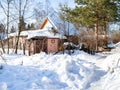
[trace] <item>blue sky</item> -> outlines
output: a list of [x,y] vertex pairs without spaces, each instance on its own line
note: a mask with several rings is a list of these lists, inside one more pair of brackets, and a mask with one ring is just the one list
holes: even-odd
[[[65,2],[68,6],[73,7],[74,5],[74,0],[48,0],[50,2],[50,8],[52,6],[57,12],[59,9],[59,4],[62,3],[60,4],[65,4]],[[46,0],[31,0],[30,6],[31,5],[30,9],[29,10],[31,11],[28,11],[26,16],[27,16],[28,19],[26,19],[26,22],[31,23],[35,23],[36,21],[33,17],[29,18],[28,17],[32,15],[33,11],[34,6],[35,7],[36,7],[40,8],[35,4],[39,2],[45,3],[45,1],[48,1]],[[2,9],[1,8],[0,6],[0,23],[6,23],[6,17]],[[13,26],[11,25],[16,26],[18,22],[18,21],[14,21],[10,23],[10,26]],[[23,0],[23,1],[24,1],[25,0]],[[1,2],[2,2],[2,1],[1,0]],[[18,15],[17,14],[17,16],[18,16]],[[26,18],[26,17],[25,16],[25,18]]]
[[[50,1],[51,6],[56,10],[59,8],[59,4],[62,3],[62,4],[67,3],[69,5],[67,6],[73,7],[74,6],[73,2],[74,4],[74,0],[47,0],[49,1]],[[46,0],[32,0],[32,4],[34,5],[38,2],[45,2]],[[1,7],[0,10],[0,21],[1,19],[4,20],[3,17],[4,15],[2,11],[1,12]],[[33,5],[33,7],[34,7],[34,6]]]
[[[64,4],[65,3],[68,4],[68,6],[70,6],[70,7],[74,7],[75,4],[74,4],[74,0],[47,0],[50,1],[50,5],[56,10],[59,8],[59,5],[61,3]],[[5,18],[3,12],[1,12],[1,10],[0,10],[0,22],[2,22],[5,23]],[[45,2],[45,0],[33,0],[32,4],[33,4],[33,8],[34,6],[37,2]],[[115,27],[118,28],[118,26]],[[1,21],[1,20],[3,20]],[[1,8],[0,8],[1,9]]]
[[75,6],[74,5],[74,0],[50,0],[51,3],[54,8],[58,8],[59,7],[59,3],[63,3],[62,4],[66,3],[71,7]]
[[[62,3],[62,4],[66,3],[71,7],[75,6],[74,5],[74,0],[48,0],[51,4],[52,7],[53,5],[53,8],[58,9],[59,8],[59,4]],[[46,0],[35,0],[35,2],[45,2]]]

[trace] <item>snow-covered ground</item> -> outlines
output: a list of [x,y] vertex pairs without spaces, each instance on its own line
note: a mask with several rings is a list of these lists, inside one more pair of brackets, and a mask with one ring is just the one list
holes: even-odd
[[71,56],[67,54],[58,54],[54,55],[50,54],[45,54],[44,52],[30,56],[23,55],[19,54],[17,55],[12,53],[8,55],[9,54],[3,54],[0,58],[0,65],[1,63],[0,70],[0,90],[120,90],[120,65],[119,61],[120,57],[120,47],[116,47],[115,49],[110,52],[106,53],[98,53],[94,55],[90,55],[82,51],[75,51]]

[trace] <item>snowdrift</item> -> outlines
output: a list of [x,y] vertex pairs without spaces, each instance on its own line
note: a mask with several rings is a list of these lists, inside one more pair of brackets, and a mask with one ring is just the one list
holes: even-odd
[[[6,63],[8,64],[3,64],[3,69],[0,70],[0,88],[2,88],[10,90],[38,90],[36,89],[45,90],[51,90],[49,89],[56,90],[75,90],[79,89],[80,90],[85,89],[89,87],[91,82],[94,80],[95,72],[94,68],[95,69],[96,68],[94,64],[87,62],[83,60],[87,54],[85,53],[80,52],[79,51],[79,55],[74,54],[73,56],[70,56],[66,54],[62,55],[53,55],[51,54],[47,55],[44,53],[37,54],[32,56],[13,55],[4,55],[2,56],[6,59]],[[90,57],[91,59],[91,56],[88,55],[88,59]],[[78,58],[81,56],[82,58]],[[81,55],[80,54],[81,53]]]
[[[67,54],[59,54],[55,55],[42,53],[33,55],[34,56],[28,56],[12,54],[6,54],[2,55],[2,58],[0,58],[0,64],[4,67],[0,69],[0,90],[116,90],[114,89],[119,90],[120,88],[120,70],[119,63],[116,67],[116,63],[120,57],[120,53],[106,55],[102,54],[90,55],[84,52],[80,51],[75,51],[71,56]],[[112,68],[114,68],[114,72],[112,74],[111,72]],[[109,66],[111,70],[107,70]]]

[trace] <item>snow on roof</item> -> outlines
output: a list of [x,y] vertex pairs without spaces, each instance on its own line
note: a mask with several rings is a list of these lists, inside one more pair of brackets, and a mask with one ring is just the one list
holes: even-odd
[[[52,38],[57,38],[66,39],[66,37],[58,33],[54,34],[52,31],[43,29],[37,29],[39,30],[34,30],[22,31],[20,34],[20,36],[26,36],[27,38],[28,39],[33,38],[37,36],[40,36]],[[18,36],[18,32],[13,32],[15,33],[11,33],[7,36],[10,37]]]
[[30,32],[28,35],[28,39],[33,38],[37,36],[39,36],[51,38],[55,38],[66,39],[66,37],[58,33],[54,34],[52,31],[48,30],[37,30],[34,32]]
[[[60,19],[61,18],[57,15],[51,15],[53,16],[48,16],[48,20],[52,23],[50,24],[54,24],[52,25],[59,30],[61,34],[62,33],[63,35],[64,30],[64,28],[67,33],[68,35],[68,29],[69,31],[69,35],[76,35],[74,34],[78,33],[77,29],[75,28],[73,24],[69,22],[69,23]],[[66,27],[64,27],[64,26],[65,26]]]
[[[64,20],[63,22],[58,15],[51,15],[53,16],[49,16],[47,17],[52,26],[56,29],[60,31],[58,32],[61,33],[61,34],[56,33],[58,34],[54,35],[54,33],[50,30],[45,29],[47,30],[40,29],[38,30],[32,30],[22,31],[20,34],[20,36],[28,36],[28,39],[32,38],[36,36],[43,36],[51,38],[64,38],[65,40],[66,37],[62,35],[64,35],[63,31],[64,33],[64,27],[63,26],[64,22],[63,24]],[[69,26],[67,21],[65,24],[67,34],[66,32],[67,35],[68,33],[68,28],[69,30],[69,35],[73,35],[76,34],[77,31],[72,23],[69,23]],[[16,33],[11,33],[7,36],[9,37],[18,36],[18,32],[14,32]]]
[[49,18],[51,17],[47,17],[48,19],[55,29],[58,29],[54,22]]
[[[27,36],[30,31],[22,31],[20,34],[20,36]],[[18,36],[18,30],[17,32],[11,33],[7,36],[10,37]]]

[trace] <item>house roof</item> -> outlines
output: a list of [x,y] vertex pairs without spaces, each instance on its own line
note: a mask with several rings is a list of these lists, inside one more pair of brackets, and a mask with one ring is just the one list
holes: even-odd
[[30,32],[28,35],[28,39],[34,38],[34,37],[38,36],[42,37],[55,38],[66,39],[66,37],[58,33],[54,34],[51,30],[47,30],[41,29],[43,30],[38,30],[34,32]]
[[[33,38],[37,36],[42,37],[55,38],[66,39],[66,37],[58,33],[54,34],[51,30],[39,29],[38,30],[34,30],[22,31],[20,34],[21,37],[26,36],[27,38],[28,39]],[[10,38],[11,37],[18,36],[18,32],[14,32],[16,33],[11,33],[7,36]]]
[[54,23],[50,18],[51,17],[46,17],[41,26],[40,25],[40,29],[46,29],[50,30],[51,28],[55,28],[57,30],[58,29]]
[[[38,36],[43,36],[51,38],[64,38],[64,39],[67,37],[63,36],[68,34],[68,33],[64,34],[64,31],[68,32],[69,31],[69,35],[75,35],[77,31],[72,23],[65,22],[64,24],[64,21],[62,21],[58,15],[54,15],[50,16],[46,17],[46,18],[43,22],[40,28],[41,29],[36,30],[32,30],[22,31],[20,34],[20,36],[27,36],[28,38],[28,39]],[[18,32],[13,33],[9,34],[9,37],[18,36]],[[59,32],[59,33],[54,34],[52,28],[53,28]],[[64,25],[65,27],[62,26]]]
[[[22,31],[20,34],[20,36],[24,36],[22,37],[27,36],[28,36],[29,33],[37,30],[29,30],[27,31]],[[18,31],[13,33],[8,34],[9,39],[11,37],[18,36]]]
[[46,29],[51,30],[51,28],[55,28],[57,30],[62,34],[65,35],[64,33],[65,31],[67,35],[68,33],[68,29],[69,31],[69,35],[75,35],[77,32],[78,34],[78,32],[72,23],[69,22],[69,23],[60,19],[61,18],[57,15],[51,15],[53,16],[49,16],[45,18],[40,28],[41,29]]

